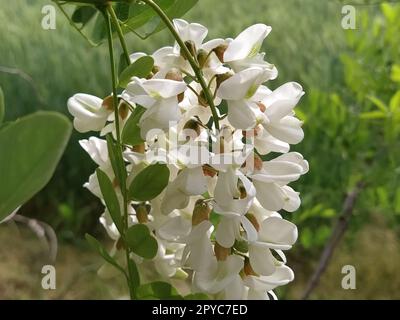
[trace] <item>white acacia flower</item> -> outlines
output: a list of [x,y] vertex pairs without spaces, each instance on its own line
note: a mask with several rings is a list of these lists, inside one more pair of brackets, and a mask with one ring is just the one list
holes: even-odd
[[211,222],[205,220],[199,224],[192,227],[190,234],[183,240],[186,245],[182,255],[182,265],[190,267],[192,270],[196,271],[207,270],[213,262],[213,259],[215,259],[213,250],[212,245],[210,239],[211,234],[214,228]]
[[[290,249],[297,239],[297,227],[292,223],[277,216],[271,216],[262,221],[259,226],[259,229],[256,240],[250,241],[248,246],[250,263],[252,268],[257,274],[267,276],[271,275],[276,271],[277,265],[281,264],[272,254],[271,250],[286,250]],[[283,253],[279,251],[278,254],[283,255],[282,259],[285,260]]]
[[178,105],[178,100],[177,95],[185,91],[186,89],[186,84],[182,81],[178,81],[166,79],[154,79],[146,80],[133,77],[134,81],[130,82],[127,87],[125,92],[130,98],[129,100],[142,106],[147,109],[142,116],[139,122],[142,138],[146,139],[149,131],[153,129],[167,130],[170,126],[170,122],[176,122],[180,119],[181,115]]
[[301,98],[304,94],[302,87],[298,83],[290,82],[279,87],[269,94],[268,94],[260,101],[265,108],[265,112],[264,113],[269,121],[264,123],[263,124],[264,128],[270,135],[283,143],[292,144],[297,144],[303,139],[304,135],[302,128],[301,129],[302,122],[295,117],[293,110]]
[[268,71],[270,79],[276,79],[278,72],[274,65],[270,64],[264,60],[264,53],[259,53],[263,42],[272,29],[271,27],[264,24],[256,24],[249,27],[242,32],[233,40],[229,44],[224,54],[224,62],[229,64],[236,72],[243,70],[250,67],[260,67]]
[[74,121],[73,119],[74,126],[77,131],[82,133],[90,131],[100,131],[104,127],[107,120],[112,111],[106,109],[103,105],[103,100],[95,96],[87,94],[79,93],[68,99],[68,103],[67,103],[70,114],[74,116]]
[[[240,298],[242,294],[241,289],[241,280],[239,274],[243,267],[244,261],[242,257],[235,255],[229,255],[225,261],[217,261],[215,257],[213,257],[212,262],[207,268],[195,272],[193,278],[193,284],[196,290],[210,294],[222,294],[226,300],[228,298],[236,299]],[[227,289],[234,289],[234,291],[230,290],[230,293]]]
[[277,211],[281,209],[291,212],[297,210],[300,205],[300,199],[298,194],[291,188],[286,185],[289,183],[298,180],[301,175],[308,172],[308,162],[303,159],[302,155],[296,152],[289,152],[291,153],[284,154],[270,161],[263,162],[262,168],[258,170],[256,169],[250,176],[257,191],[257,198],[263,207],[272,211]]
[[269,294],[276,300],[276,295],[271,291],[279,286],[282,286],[294,280],[294,273],[288,266],[283,265],[277,267],[274,273],[268,276],[259,276],[249,275],[244,278],[243,282],[249,289],[247,295],[247,299],[252,300],[270,300]]
[[263,123],[268,121],[257,103],[252,98],[261,84],[268,80],[269,78],[268,72],[264,69],[256,67],[252,67],[239,72],[226,80],[221,84],[217,92],[217,96],[227,101],[228,107],[228,119],[232,126],[238,129],[246,130],[247,129],[252,129],[259,123]]

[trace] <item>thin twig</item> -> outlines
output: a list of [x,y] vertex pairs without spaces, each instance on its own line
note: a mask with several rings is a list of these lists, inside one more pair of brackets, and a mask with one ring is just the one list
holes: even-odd
[[40,240],[48,246],[49,252],[49,256],[50,262],[54,264],[56,260],[58,249],[58,243],[56,234],[51,226],[44,222],[31,218],[30,218],[17,214],[12,218],[13,221],[25,224],[33,231]]
[[324,249],[314,273],[310,279],[308,283],[305,291],[302,297],[303,301],[304,300],[308,299],[313,290],[316,288],[322,275],[326,269],[335,250],[340,241],[348,227],[350,218],[353,212],[355,205],[357,199],[360,193],[364,186],[364,182],[359,182],[356,186],[353,191],[348,194],[344,202],[342,212],[335,226],[331,236]]

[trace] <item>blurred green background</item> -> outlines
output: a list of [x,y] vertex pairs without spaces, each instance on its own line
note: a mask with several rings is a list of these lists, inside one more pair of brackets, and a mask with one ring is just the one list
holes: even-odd
[[[184,17],[189,21],[202,23],[209,28],[209,37],[234,37],[247,26],[260,22],[271,25],[273,30],[264,43],[267,60],[277,66],[280,76],[269,85],[274,88],[287,81],[296,81],[302,84],[306,93],[296,113],[304,122],[305,140],[293,149],[302,153],[310,163],[311,171],[293,186],[302,193],[302,206],[296,213],[283,215],[299,226],[299,241],[289,254],[289,265],[295,269],[296,281],[278,291],[280,298],[299,299],[339,216],[346,195],[360,180],[366,184],[358,199],[344,240],[337,249],[330,265],[311,298],[334,299],[358,298],[363,299],[400,298],[400,278],[396,276],[400,261],[400,50],[400,3],[378,1],[350,1],[356,8],[356,30],[344,30],[341,25],[343,16],[341,10],[346,1],[332,0],[199,0],[198,4]],[[98,219],[103,210],[99,201],[82,187],[95,167],[77,142],[86,136],[75,132],[50,184],[21,209],[21,214],[47,222],[55,229],[61,245],[57,265],[62,275],[58,275],[62,293],[46,293],[34,284],[39,280],[43,249],[29,231],[8,224],[0,226],[0,298],[109,298],[122,294],[118,282],[105,283],[97,279],[95,271],[100,259],[87,249],[82,237],[86,232],[102,234]],[[68,114],[65,101],[76,92],[83,92],[105,97],[111,91],[106,46],[92,47],[73,29],[58,10],[56,31],[41,29],[42,7],[52,2],[41,0],[15,0],[2,6],[0,13],[0,85],[3,89],[6,102],[6,121],[40,109],[55,110]],[[130,51],[152,52],[161,46],[172,44],[172,38],[164,31],[144,41],[132,35],[127,38]],[[341,289],[341,267],[347,264],[355,265],[357,272],[357,290]]]

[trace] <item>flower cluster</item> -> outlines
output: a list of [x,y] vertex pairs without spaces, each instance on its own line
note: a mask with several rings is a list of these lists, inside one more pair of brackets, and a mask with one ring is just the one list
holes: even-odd
[[[256,24],[246,29],[234,39],[215,39],[205,42],[208,30],[202,25],[175,18],[173,22],[177,32],[196,63],[207,87],[206,91],[192,65],[178,43],[170,47],[163,47],[152,54],[154,65],[152,72],[145,78],[133,77],[118,97],[119,130],[123,131],[126,124],[133,115],[138,118],[139,139],[136,145],[123,144],[123,157],[128,173],[126,186],[144,169],[153,163],[165,163],[170,173],[168,184],[162,192],[149,201],[128,201],[129,225],[145,224],[157,240],[158,251],[153,259],[145,259],[131,252],[131,257],[137,264],[142,277],[148,279],[183,279],[191,275],[191,292],[200,292],[217,299],[264,299],[277,298],[272,290],[293,280],[295,275],[287,265],[284,251],[290,249],[297,239],[297,229],[294,224],[282,218],[278,211],[294,212],[300,205],[299,194],[288,185],[308,171],[308,164],[298,152],[290,152],[290,145],[299,143],[303,138],[302,123],[295,117],[294,108],[304,93],[300,84],[291,81],[272,91],[265,86],[266,81],[275,79],[279,75],[275,66],[265,61],[265,54],[259,51],[271,28],[263,24]],[[74,117],[74,126],[79,132],[99,131],[101,136],[109,134],[117,136],[112,95],[103,99],[85,94],[76,94],[68,100],[69,111]],[[82,147],[111,181],[116,181],[105,139],[91,137],[80,141]],[[99,220],[115,243],[111,253],[115,259],[124,259],[119,242],[120,234],[107,208]],[[96,197],[103,198],[97,177],[94,173],[85,185]],[[147,55],[141,52],[130,55],[131,63]],[[123,203],[120,186],[114,183],[116,193],[122,207]],[[110,274],[106,266],[99,271],[104,275]]]

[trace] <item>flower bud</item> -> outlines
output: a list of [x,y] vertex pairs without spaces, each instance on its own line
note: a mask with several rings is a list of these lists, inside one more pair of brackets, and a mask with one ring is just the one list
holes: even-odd
[[258,222],[256,217],[252,214],[251,213],[247,213],[245,216],[251,223],[253,225],[257,232],[260,230],[260,226]]
[[227,258],[231,253],[231,248],[226,248],[222,246],[217,242],[215,242],[214,250],[215,254],[216,257],[218,261],[225,261]]
[[184,92],[180,93],[177,95],[177,97],[178,103],[182,102],[184,98]]
[[181,82],[182,80],[183,82],[183,77],[181,72],[176,68],[171,68],[173,69],[169,70],[165,76],[165,79],[167,79]]
[[243,271],[246,276],[251,276],[249,275],[256,276],[260,276],[256,273],[255,272],[251,266],[250,262],[248,258],[245,258],[244,266]]
[[201,106],[206,107],[210,106],[209,105],[207,99],[203,90],[202,89],[198,97],[198,102]]
[[230,72],[226,72],[228,73],[220,74],[216,75],[216,80],[217,88],[219,88],[222,83],[223,82],[233,76],[232,75]]
[[203,49],[200,49],[197,55],[197,58],[200,68],[203,68],[206,64],[209,56],[208,52]]
[[[193,57],[196,57],[196,54],[197,50],[194,42],[190,40],[186,41],[184,42],[186,43],[184,43],[190,53]],[[184,52],[181,47],[181,55],[186,61],[187,59],[186,54]]]
[[145,153],[145,145],[144,143],[140,143],[140,144],[134,146],[133,145],[131,149],[134,153],[135,152],[143,154]]
[[148,221],[148,213],[147,209],[145,205],[139,205],[136,210],[136,216],[139,223],[147,223]]
[[103,107],[107,110],[109,111],[113,111],[114,110],[114,106],[113,97],[114,96],[111,95],[107,96],[107,97],[103,99],[102,106]]
[[192,226],[195,226],[199,224],[204,221],[209,220],[209,216],[211,211],[211,209],[206,202],[200,199],[198,200],[197,200],[193,211],[192,220]]
[[[194,139],[199,136],[201,132],[201,128],[198,122],[199,121],[193,120],[195,119],[190,119],[190,120],[186,122],[183,128],[184,134],[186,135],[186,139]],[[191,134],[194,133],[196,134]]]
[[128,117],[129,111],[129,107],[128,103],[123,100],[121,100],[121,102],[119,104],[119,110],[118,108],[119,115],[122,120],[124,120]]
[[202,166],[203,172],[203,173],[205,176],[214,177],[218,172],[218,171],[209,165],[207,164],[206,164]]
[[152,69],[151,73],[155,74],[159,72],[160,70],[160,68],[158,66],[154,65]]
[[117,241],[116,246],[117,250],[124,250],[125,248],[125,244],[121,236]]
[[257,104],[258,108],[259,106],[260,111],[264,113],[266,111],[266,107],[263,103],[259,102]]
[[213,49],[213,50],[218,58],[223,64],[224,62],[224,54],[228,46],[226,45],[228,44],[222,44],[217,47]]

